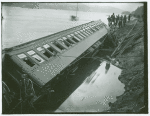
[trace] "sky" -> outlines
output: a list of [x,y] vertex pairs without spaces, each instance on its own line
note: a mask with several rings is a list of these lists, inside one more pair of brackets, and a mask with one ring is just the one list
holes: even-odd
[[110,6],[118,8],[125,11],[131,11],[129,12],[136,10],[138,6],[143,6],[143,4],[141,3],[85,3],[85,4],[90,6],[91,5],[105,6]]

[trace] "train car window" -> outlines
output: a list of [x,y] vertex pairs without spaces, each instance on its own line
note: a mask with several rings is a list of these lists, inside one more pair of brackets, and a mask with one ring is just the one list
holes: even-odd
[[61,50],[65,50],[65,48],[57,42],[55,40],[54,42],[50,42]]
[[77,41],[81,41],[78,37],[73,34],[70,35],[75,38]]
[[94,28],[90,28],[91,31],[94,32],[96,32],[92,29]]
[[91,34],[87,32],[86,32],[84,28],[83,30],[81,30],[84,35],[89,36]]
[[[59,42],[60,40],[60,42],[68,47],[70,47],[72,45],[63,39],[58,39]],[[63,38],[65,38],[64,36]]]
[[36,49],[48,58],[52,57],[53,56],[44,49],[45,48],[39,47]]
[[42,46],[47,49],[55,55],[57,54],[57,51],[52,48],[52,47],[47,44]]
[[45,55],[45,56],[49,58],[53,56],[50,54],[45,50],[41,52]]
[[27,53],[30,55],[36,60],[40,63],[44,62],[44,59],[43,59],[32,50],[28,51]]
[[33,67],[35,65],[30,59],[26,57],[26,58],[23,59],[23,61],[31,67]]
[[44,50],[44,48],[40,47],[38,47],[37,50],[40,51]]
[[87,36],[89,35],[82,30],[80,31],[83,35]]
[[85,30],[82,30],[85,35],[88,36],[91,34]]
[[89,27],[86,28],[87,32],[89,32],[91,35],[93,33],[90,29]]
[[72,41],[71,43],[69,39],[64,40],[68,42],[68,43],[72,45]]
[[84,32],[89,33],[87,34],[91,34],[91,33],[88,28],[84,28]]
[[94,27],[98,30],[99,30],[99,27],[98,26]]
[[95,26],[92,27],[97,31],[99,29],[96,28],[96,24]]
[[79,31],[75,32],[77,33],[84,38],[86,37],[81,33]]
[[32,55],[36,53],[32,50],[27,52],[29,55]]
[[35,64],[24,54],[19,54],[18,57],[24,62],[31,67],[33,67]]
[[78,31],[77,33],[84,38],[86,37],[86,36],[82,34],[82,33]]
[[77,43],[80,41],[77,39],[73,36],[72,36],[72,40],[76,42]]
[[95,32],[96,31],[98,30],[94,27],[96,26],[92,26],[92,28]]
[[36,55],[31,56],[40,63],[44,62],[44,61],[39,55],[35,54]]
[[71,35],[67,35],[67,36],[72,44],[75,44],[77,42],[75,41],[74,41],[72,36]]
[[21,59],[27,57],[25,54],[20,54],[17,56]]
[[68,34],[67,37],[71,38],[70,34],[69,36]]
[[43,45],[44,48],[48,48],[51,47],[47,44]]
[[57,50],[56,52],[52,47],[48,47],[50,48],[46,48],[55,55],[57,54]]
[[76,32],[75,31],[75,35],[77,35],[81,41],[83,38],[81,35]]
[[75,43],[73,42],[68,38],[66,38],[65,41],[66,41],[72,45]]
[[83,33],[81,30],[77,32],[85,38],[87,36],[84,34]]

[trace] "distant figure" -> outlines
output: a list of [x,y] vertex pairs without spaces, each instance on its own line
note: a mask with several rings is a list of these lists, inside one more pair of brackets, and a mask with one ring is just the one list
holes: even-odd
[[123,20],[123,24],[125,27],[126,21],[126,15],[124,15]]
[[111,16],[112,21],[112,25],[114,25],[115,19],[115,17],[114,12]]
[[122,17],[120,15],[119,20],[119,28],[123,27],[122,26]]
[[108,23],[109,28],[111,25],[111,19],[110,14],[108,18],[107,17]]
[[105,68],[106,69],[105,73],[107,73],[110,67],[110,63],[107,62]]
[[128,17],[128,22],[130,22],[130,13]]
[[117,16],[118,15],[114,16],[114,24],[116,28],[116,20]]
[[123,15],[121,15],[122,27],[123,25]]
[[116,18],[115,23],[116,23],[115,26],[119,25],[118,24],[119,17],[116,15],[116,16],[115,20]]

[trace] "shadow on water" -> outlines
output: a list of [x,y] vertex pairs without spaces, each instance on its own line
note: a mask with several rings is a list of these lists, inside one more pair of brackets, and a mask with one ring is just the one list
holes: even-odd
[[[48,105],[43,104],[45,105],[38,104],[40,105],[36,104],[36,105],[38,109],[37,110],[38,112],[36,113],[50,113],[54,111],[69,97],[83,82],[93,71],[94,70],[95,70],[99,67],[100,61],[95,60],[95,61],[90,64],[91,63],[86,64],[85,60],[84,63],[85,61],[84,65],[80,66],[75,73],[75,75],[69,75],[67,79],[64,80],[59,82],[58,84],[57,82],[57,86],[54,87],[55,92],[53,92],[50,96],[50,101]],[[46,96],[45,99],[47,99]]]
[[121,70],[113,65],[110,66],[106,74],[106,63],[105,61],[100,64],[100,61],[96,60],[94,60],[91,64],[89,61],[89,63],[81,67],[79,67],[75,73],[75,75],[71,75],[66,79],[60,82],[53,88],[55,92],[53,92],[50,96],[50,98],[49,105],[40,105],[38,109],[39,109],[37,113],[51,113],[55,111],[56,112],[101,112],[108,109],[109,107],[108,102],[113,102],[116,100],[116,96],[121,95],[124,91],[124,86],[118,79],[119,74],[120,76]]
[[56,112],[97,112],[103,112],[109,109],[109,102],[113,102],[112,103],[116,101],[116,96],[121,95],[124,91],[124,85],[118,80],[118,76],[121,74],[121,69],[120,69],[113,65],[111,64],[105,62],[107,61],[103,61],[97,69],[91,72],[91,75],[87,77],[83,83],[64,101],[61,105]]

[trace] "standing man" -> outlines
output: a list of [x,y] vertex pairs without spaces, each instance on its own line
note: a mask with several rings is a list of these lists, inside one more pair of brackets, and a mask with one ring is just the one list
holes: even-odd
[[111,24],[111,19],[110,14],[108,18],[107,17],[108,23],[109,28]]
[[126,21],[126,15],[124,15],[123,19],[123,23],[125,27]]
[[116,14],[116,27],[118,24],[119,18],[119,14],[118,17]]
[[114,25],[115,19],[115,17],[114,12],[111,16],[112,21],[112,25]]
[[130,13],[128,17],[128,22],[130,22]]
[[120,15],[119,18],[119,28],[122,27],[122,20]]
[[123,15],[121,15],[121,28],[123,25]]
[[115,17],[115,28],[117,24],[117,14]]

